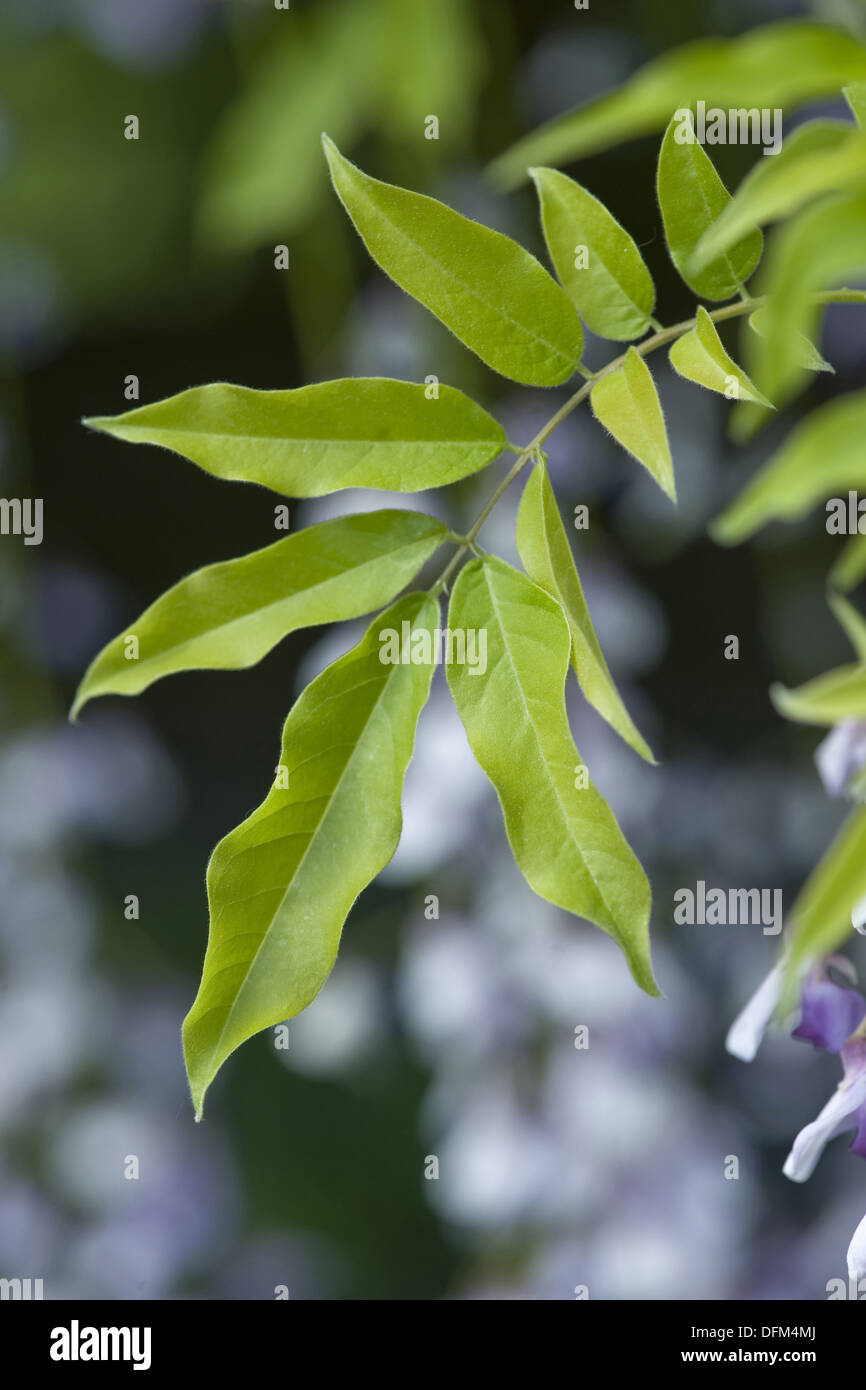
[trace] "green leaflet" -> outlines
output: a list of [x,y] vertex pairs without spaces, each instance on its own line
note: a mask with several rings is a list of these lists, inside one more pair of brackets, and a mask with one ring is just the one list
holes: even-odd
[[866,717],[866,664],[858,663],[831,670],[793,690],[777,684],[771,688],[771,697],[776,708],[781,714],[792,721],[825,726],[831,726],[845,719]]
[[538,461],[524,490],[517,518],[517,545],[521,561],[530,579],[559,602],[569,626],[572,643],[571,661],[584,694],[587,699],[630,746],[649,762],[655,762],[651,751],[632,721],[614,684],[593,626],[571,550],[544,462]]
[[644,360],[634,347],[629,347],[620,368],[601,377],[591,390],[590,400],[593,411],[600,422],[620,444],[643,464],[671,499],[677,500],[673,468],[661,404],[650,372]]
[[788,437],[779,451],[734,501],[713,523],[710,529],[715,540],[726,545],[738,544],[772,519],[790,520],[806,514],[818,501],[831,495],[836,488],[848,489],[866,484],[866,457],[863,452],[862,441],[866,425],[866,391],[842,397],[816,409]]
[[691,129],[692,139],[681,144],[677,137],[688,131],[684,112],[672,118],[662,142],[657,173],[657,192],[671,258],[682,279],[697,295],[710,300],[724,300],[737,293],[753,272],[761,256],[763,241],[760,231],[755,229],[698,272],[692,269],[692,257],[700,240],[729,204],[730,198],[709,157]]
[[383,37],[381,19],[374,7],[346,0],[340,3],[312,7],[293,16],[281,40],[271,44],[256,64],[239,97],[220,119],[207,153],[198,225],[204,241],[220,248],[243,252],[269,240],[285,242],[312,214],[328,189],[320,155],[319,135],[326,122],[339,139],[357,139],[370,118],[377,95],[375,73]]
[[858,82],[843,88],[843,93],[860,129],[866,128],[866,82]]
[[836,589],[848,593],[866,576],[866,535],[857,534],[846,541],[838,558],[831,570],[828,583]]
[[[814,338],[821,307],[814,300],[814,293],[863,274],[866,269],[866,194],[855,196],[828,197],[798,213],[775,232],[766,265],[762,269],[760,292],[767,295],[765,336],[752,340],[749,364],[756,383],[779,407],[795,394],[805,375],[799,361],[800,335]],[[851,291],[851,301],[866,299],[866,295]]]
[[465,217],[436,200],[371,178],[343,157],[327,135],[324,144],[336,191],[373,259],[403,289],[435,314],[464,344],[500,374],[527,385],[550,386],[560,384],[573,374],[582,354],[583,332],[577,312],[566,294],[531,254],[509,238]]
[[851,934],[853,910],[866,894],[866,806],[852,812],[835,840],[810,876],[796,900],[790,914],[792,928],[788,960],[788,982],[790,995],[800,964],[833,953]]
[[691,270],[699,271],[725,252],[755,227],[775,221],[825,193],[836,191],[866,178],[866,137],[846,123],[822,120],[808,123],[796,130],[785,142],[778,155],[760,158],[719,216],[702,236],[691,262]]
[[319,675],[298,698],[285,723],[279,764],[287,770],[287,786],[274,785],[259,808],[217,845],[208,868],[210,931],[200,990],[183,1026],[186,1067],[197,1117],[201,1117],[205,1092],[225,1059],[248,1037],[302,1011],[319,992],[335,961],[344,920],[358,895],[392,857],[400,838],[402,781],[412,753],[417,719],[429,693],[433,659],[382,664],[380,633],[411,623],[412,639],[438,625],[438,604],[426,595],[412,593],[378,616],[358,645]]
[[853,646],[858,658],[862,662],[866,662],[866,620],[854,606],[840,594],[831,593],[828,598],[829,605]]
[[664,128],[673,110],[702,98],[708,107],[788,107],[805,100],[836,95],[843,83],[866,78],[866,51],[855,38],[834,28],[797,21],[762,26],[734,40],[707,39],[681,46],[645,65],[625,84],[555,119],[523,139],[496,160],[491,171],[500,184],[511,187],[523,181],[529,166],[543,164],[561,165],[628,140]]
[[359,140],[370,126],[384,125],[391,136],[416,138],[429,112],[436,112],[440,122],[437,150],[462,141],[469,127],[486,56],[473,11],[460,0],[376,0],[363,4],[350,0],[301,8],[281,37],[255,61],[239,97],[221,118],[207,152],[198,224],[204,240],[218,247],[241,252],[268,241],[284,242],[318,211],[329,182],[321,156],[320,131],[329,129],[338,142]]
[[592,786],[576,787],[576,771],[582,764],[569,729],[563,695],[571,647],[568,625],[557,602],[502,560],[470,561],[456,579],[449,611],[449,628],[487,631],[488,661],[484,675],[473,675],[468,665],[447,665],[448,680],[474,754],[497,791],[516,862],[534,891],[553,904],[595,922],[621,946],[636,982],[649,993],[657,996],[649,955],[650,888],[642,868],[626,842],[607,803]]
[[[354,618],[390,602],[449,535],[446,527],[432,517],[408,511],[387,510],[335,519],[308,528],[247,556],[202,568],[171,588],[96,657],[80,685],[71,713],[72,719],[89,699],[106,694],[136,695],[164,675],[194,669],[237,669],[252,666],[289,633],[299,628]],[[138,659],[126,659],[128,636],[137,638]]]
[[[646,332],[655,303],[655,289],[647,267],[633,240],[601,202],[570,178],[553,169],[536,168],[531,170],[540,201],[543,228],[549,253],[559,279],[592,332],[610,340],[629,340],[639,338]],[[582,268],[576,265],[577,248],[585,247],[589,264]]]
[[[461,0],[375,0],[385,19],[376,95],[389,132],[414,143],[431,112],[439,119],[438,142],[430,142],[430,153],[464,142],[472,127],[479,84],[487,66],[486,49],[475,8]],[[353,9],[369,9],[369,5],[358,6],[357,0],[350,0]],[[318,128],[332,128],[326,118]]]
[[712,320],[703,306],[698,306],[695,328],[675,340],[669,351],[669,360],[680,376],[735,400],[748,400],[772,409],[772,405],[757,389],[747,376],[727,354]]
[[192,388],[159,402],[112,417],[92,417],[83,423],[125,440],[158,444],[184,456],[205,470],[224,479],[258,483],[291,497],[315,497],[352,486],[409,492],[442,485],[476,472],[508,446],[504,430],[491,416],[460,391],[440,384],[437,399],[427,399],[423,385],[382,378],[327,381],[293,390],[261,391],[224,383]]
[[[813,343],[801,333],[797,338],[796,353],[798,364],[811,371],[835,373],[835,368],[823,358]],[[760,308],[748,317],[749,327],[760,336],[767,337],[767,317],[765,308]]]

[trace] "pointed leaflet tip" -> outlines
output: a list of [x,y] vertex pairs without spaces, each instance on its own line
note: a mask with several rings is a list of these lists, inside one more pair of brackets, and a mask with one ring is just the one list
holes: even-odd
[[[300,1013],[320,991],[336,959],[344,921],[359,894],[393,856],[400,838],[402,781],[412,754],[418,717],[428,695],[433,672],[432,633],[439,617],[438,606],[426,595],[415,591],[374,618],[361,641],[313,680],[295,703],[284,726],[280,760],[289,770],[286,786],[272,785],[263,803],[215,848],[207,873],[211,924],[201,983],[182,1030],[184,1057],[193,1103],[201,1114],[206,1091],[225,1061],[249,1037]],[[381,632],[402,632],[404,620],[411,629],[426,631],[428,660],[382,663]],[[380,815],[368,818],[365,810],[375,803]]]

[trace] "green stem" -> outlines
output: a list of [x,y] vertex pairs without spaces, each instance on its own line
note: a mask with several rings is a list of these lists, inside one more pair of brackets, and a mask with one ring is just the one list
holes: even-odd
[[[625,360],[624,352],[588,378],[574,394],[562,405],[518,455],[517,459],[481,511],[459,547],[429,590],[432,597],[436,597],[442,592],[461,559],[472,546],[479,531],[501,498],[529,460],[536,456],[547,439],[564,419],[585,399],[599,380],[619,368]],[[695,317],[658,331],[641,343],[633,345],[636,352],[643,357],[694,328],[697,321]],[[708,316],[717,323],[753,312],[765,303],[765,296],[740,300],[711,311]],[[850,291],[841,290],[813,295],[813,301],[819,303],[848,302]]]

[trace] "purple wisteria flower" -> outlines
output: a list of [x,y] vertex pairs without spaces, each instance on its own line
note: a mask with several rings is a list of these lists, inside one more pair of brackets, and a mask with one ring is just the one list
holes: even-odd
[[[816,1119],[799,1132],[782,1170],[791,1181],[803,1182],[811,1176],[828,1142],[842,1133],[855,1131],[851,1151],[866,1159],[866,1001],[856,989],[833,980],[829,972],[831,966],[852,982],[855,978],[854,968],[844,957],[832,956],[815,964],[803,981],[799,1019],[791,1035],[842,1057],[843,1079]],[[726,1044],[728,1051],[745,1060],[752,1060],[780,1001],[786,968],[782,962],[772,970],[730,1028]],[[854,1232],[847,1255],[849,1277],[855,1290],[866,1275],[866,1215]]]
[[791,1036],[832,1053],[838,1053],[866,1016],[866,1001],[856,989],[838,984],[828,974],[831,965],[852,980],[856,977],[853,967],[845,958],[833,956],[822,961],[811,970],[805,982],[802,994],[800,1020]]
[[[856,978],[853,966],[842,956],[831,956],[817,963],[809,971],[802,984],[800,1006],[796,1024],[791,1029],[792,1036],[833,1053],[838,1053],[866,1016],[866,999],[855,989],[837,983],[829,974],[830,966],[852,981]],[[726,1040],[726,1051],[744,1061],[753,1060],[780,1002],[787,965],[782,961],[772,969],[730,1027]]]

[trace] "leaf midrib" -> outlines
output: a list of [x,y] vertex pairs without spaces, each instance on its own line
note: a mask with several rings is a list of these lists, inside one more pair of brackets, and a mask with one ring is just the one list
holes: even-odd
[[[700,175],[699,162],[693,154],[691,159],[695,182],[708,219],[706,231],[718,220],[713,214]],[[710,270],[713,264],[723,262],[727,269],[730,277],[738,284],[742,283],[730,259],[730,255],[736,248],[736,244],[732,247],[728,248],[713,262],[706,267],[704,273]],[[723,212],[729,207],[732,200],[726,189],[724,191],[728,199]],[[694,245],[686,253],[686,258],[694,251]],[[706,156],[711,168],[715,171],[712,161]],[[696,147],[691,145],[690,150]]]
[[571,821],[545,757],[535,721],[528,706],[519,674],[511,652],[501,614],[500,608],[490,581],[490,575],[487,565],[482,566],[490,599],[503,640],[503,647],[506,653],[529,725],[532,729],[540,761],[543,767],[571,841],[596,891],[608,914],[610,924],[618,934],[621,930],[617,916],[612,910],[609,902],[586,858],[584,852],[576,842],[572,829]]
[[[603,250],[595,239],[584,231],[587,241],[612,284],[619,291],[636,314],[648,321],[649,312],[641,307],[609,265]],[[565,199],[556,195],[561,209],[568,218],[569,214]],[[638,266],[637,275],[639,279],[641,268],[649,276],[645,266],[638,253]],[[625,242],[626,254],[629,249]]]
[[[218,1036],[210,1052],[209,1068],[212,1068],[213,1060],[222,1044],[227,1029],[270,933],[287,897],[303,866],[320,831],[322,824],[339,792],[349,769],[353,764],[370,724],[399,668],[396,664],[391,667],[382,684],[381,691],[371,707],[351,753],[347,759],[314,827],[308,838],[308,843],[293,871],[277,907],[272,915],[227,1012]],[[415,616],[410,621],[413,629],[425,605],[421,604]],[[207,1013],[223,1006],[214,1005],[200,1017],[205,1017]],[[245,897],[236,901],[246,901]],[[359,687],[352,686],[353,691]],[[276,841],[268,841],[272,845]]]
[[471,446],[486,447],[497,443],[501,449],[505,447],[504,438],[494,437],[436,439],[432,438],[404,439],[366,439],[355,436],[347,438],[320,436],[265,434],[255,434],[167,425],[146,426],[133,423],[126,424],[121,420],[108,433],[115,433],[119,430],[151,436],[155,434],[193,436],[208,439],[226,439],[236,442],[272,442],[286,446],[337,445],[403,449],[415,445],[437,448],[452,448],[456,446]]
[[[562,605],[563,611],[570,628],[576,628],[599,674],[606,679],[612,694],[617,695],[612,676],[606,666],[598,639],[593,627],[588,607],[578,571],[569,547],[569,556],[574,572],[573,577],[581,594],[589,623],[590,634],[586,633],[576,617],[572,620],[570,616],[570,603],[566,602],[565,586],[558,581],[552,546],[554,535],[562,543],[562,538],[557,536],[555,525],[558,517],[548,521],[548,510],[551,504],[543,486],[541,490],[542,538],[552,585],[563,600]],[[598,651],[593,647],[593,638],[598,646]]]
[[[376,565],[382,560],[394,557],[421,544],[421,538],[408,542],[396,549],[385,552],[382,556],[370,558],[314,585],[301,588],[230,620],[216,625],[182,641],[163,648],[159,658],[146,659],[137,669],[142,670],[155,661],[171,653],[177,653],[200,641],[229,630],[284,604],[292,601],[302,595],[324,590],[350,576],[358,577],[362,571]],[[323,621],[340,621],[338,618]]]
[[[485,307],[488,312],[510,324],[532,341],[546,348],[548,360],[552,355],[573,365],[577,362],[576,358],[511,316],[498,305],[488,300],[449,266],[441,261],[395,222],[383,210],[382,215],[390,226],[408,245],[447,278],[453,281],[467,294]],[[547,274],[539,262],[534,262],[543,275]],[[552,278],[548,277],[554,289],[561,289]],[[574,308],[566,295],[561,291],[569,308]],[[380,211],[372,199],[367,198],[375,210]],[[527,251],[530,261],[534,260]],[[429,198],[430,203],[437,201]]]

